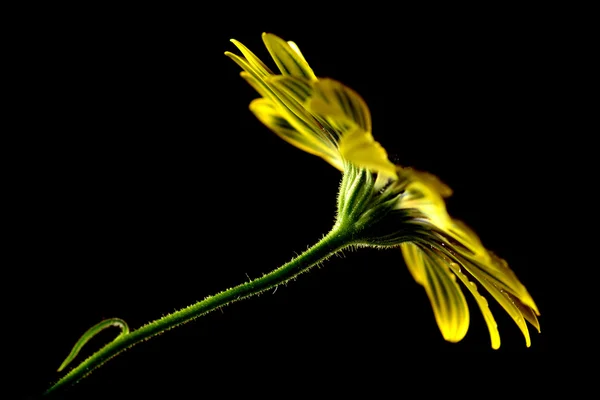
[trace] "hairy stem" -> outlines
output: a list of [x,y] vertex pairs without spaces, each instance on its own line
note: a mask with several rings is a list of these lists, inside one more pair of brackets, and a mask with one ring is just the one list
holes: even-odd
[[190,321],[218,308],[239,300],[250,297],[277,286],[307,271],[314,265],[346,247],[352,244],[351,231],[337,224],[333,230],[312,247],[287,263],[271,272],[253,280],[228,289],[185,308],[149,323],[136,330],[122,334],[81,363],[48,389],[45,394],[57,393],[59,389],[76,383],[109,360],[125,350],[141,342],[172,328]]

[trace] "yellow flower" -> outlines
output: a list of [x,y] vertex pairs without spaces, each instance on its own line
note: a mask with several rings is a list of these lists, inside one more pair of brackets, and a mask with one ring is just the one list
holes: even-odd
[[452,190],[431,174],[397,166],[388,161],[386,150],[372,137],[370,112],[364,100],[353,90],[334,80],[317,78],[294,42],[287,42],[271,34],[263,34],[263,41],[282,74],[275,74],[241,43],[232,40],[244,57],[226,52],[244,70],[241,74],[262,97],[251,102],[250,108],[260,121],[282,138],[302,150],[321,157],[344,173],[338,201],[337,225],[353,231],[354,244],[371,246],[400,247],[410,272],[416,281],[424,287],[432,305],[436,321],[443,336],[448,341],[457,342],[465,337],[470,321],[470,314],[460,283],[474,296],[489,329],[492,349],[500,348],[500,338],[495,320],[484,297],[478,291],[482,289],[489,293],[509,314],[523,333],[528,348],[531,344],[526,320],[539,331],[538,309],[529,293],[505,262],[484,248],[476,234],[463,223],[453,219],[447,213],[444,199],[452,194]]
[[228,52],[224,53],[242,67],[241,75],[262,97],[251,102],[250,108],[259,120],[284,140],[307,152],[321,157],[339,170],[343,171],[345,161],[391,177],[396,177],[395,166],[388,160],[386,150],[372,137],[370,112],[365,102],[355,91],[332,79],[318,79],[315,75],[297,46],[294,42],[286,42],[273,34],[263,33],[263,41],[281,73],[276,75],[257,57],[241,43],[231,39],[244,57]]

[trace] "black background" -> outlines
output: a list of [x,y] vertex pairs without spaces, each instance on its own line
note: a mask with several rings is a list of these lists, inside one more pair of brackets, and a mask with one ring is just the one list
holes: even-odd
[[[443,341],[424,291],[409,275],[399,251],[366,249],[348,251],[279,290],[235,304],[137,346],[108,363],[65,395],[70,398],[132,398],[169,392],[175,398],[225,397],[241,387],[253,394],[268,392],[274,375],[290,387],[323,385],[331,390],[364,386],[399,391],[421,376],[465,379],[480,366],[506,365],[503,377],[527,378],[526,365],[550,371],[555,364],[544,357],[561,352],[559,310],[550,306],[555,292],[549,281],[556,268],[551,257],[548,191],[552,191],[553,138],[563,122],[555,104],[560,96],[563,40],[560,22],[547,20],[542,10],[377,10],[368,15],[362,8],[342,14],[322,8],[295,11],[271,9],[272,18],[257,19],[257,6],[218,9],[100,9],[30,10],[13,35],[26,41],[13,60],[18,70],[13,82],[19,89],[12,102],[16,118],[13,172],[19,187],[14,192],[16,225],[7,244],[17,256],[10,261],[12,295],[10,317],[19,358],[13,363],[11,383],[22,394],[34,396],[62,375],[54,372],[83,331],[104,318],[121,317],[133,328],[275,268],[316,242],[332,225],[340,173],[323,161],[281,141],[254,118],[247,106],[257,95],[239,76],[239,67],[222,54],[236,49],[228,40],[238,38],[274,69],[259,35],[266,30],[297,43],[318,76],[336,78],[359,92],[371,107],[374,137],[385,146],[393,162],[433,172],[455,190],[448,204],[449,213],[473,226],[486,246],[506,259],[529,290],[541,310],[542,335],[532,332],[532,347],[527,349],[519,329],[496,304],[491,304],[503,339],[501,350],[492,351],[484,321],[471,299],[471,327],[464,341],[454,345]],[[110,330],[94,339],[83,352],[86,356],[116,334]]]

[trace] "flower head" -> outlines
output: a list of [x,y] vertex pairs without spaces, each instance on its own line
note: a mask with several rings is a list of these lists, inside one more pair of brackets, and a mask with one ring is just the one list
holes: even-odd
[[388,160],[386,150],[372,137],[370,112],[364,100],[353,90],[334,80],[317,78],[296,45],[269,34],[263,34],[263,41],[282,74],[275,74],[241,43],[232,40],[244,57],[226,53],[245,70],[240,74],[262,95],[249,106],[259,120],[285,140],[299,148],[324,159],[344,173],[340,188],[336,228],[351,231],[354,245],[400,247],[407,266],[414,279],[424,287],[430,300],[439,329],[446,340],[456,343],[465,337],[470,321],[470,314],[462,287],[471,293],[480,309],[490,332],[491,346],[495,349],[500,348],[500,338],[495,320],[481,291],[489,293],[512,318],[524,335],[528,348],[531,344],[526,320],[539,331],[538,308],[529,293],[506,263],[485,248],[475,233],[463,223],[450,217],[447,212],[444,199],[452,194],[452,190],[432,174],[394,165]]

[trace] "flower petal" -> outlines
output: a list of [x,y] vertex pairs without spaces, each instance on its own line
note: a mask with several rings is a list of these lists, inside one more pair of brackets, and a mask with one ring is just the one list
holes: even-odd
[[506,261],[497,256],[493,253],[485,249],[477,235],[465,224],[460,221],[452,220],[452,225],[448,232],[459,243],[464,247],[457,247],[458,251],[478,268],[486,279],[499,288],[518,299],[523,305],[532,309],[535,314],[540,315],[535,303],[525,287],[519,280],[514,272],[511,270]]
[[362,129],[357,125],[352,130],[345,133],[341,138],[339,144],[339,152],[343,158],[357,166],[366,168],[377,172],[389,177],[397,178],[396,170],[396,166],[388,160],[387,152],[379,143],[375,141],[371,133]]
[[402,243],[400,246],[407,267],[409,271],[417,283],[425,287],[426,281],[426,277],[423,263],[421,261],[421,253],[417,245],[410,243]]
[[438,326],[445,340],[452,342],[457,342],[464,338],[469,326],[470,317],[467,303],[454,275],[443,258],[412,243],[402,243],[401,248],[407,265],[411,273],[417,282],[424,286],[430,300]]
[[[303,150],[321,157],[338,169],[343,170],[343,162],[338,152],[335,138],[328,132],[324,130],[322,126],[314,116],[305,109],[303,104],[307,97],[312,91],[311,86],[304,80],[299,78],[278,76],[269,76],[261,73],[256,65],[252,65],[245,59],[235,54],[227,52],[226,54],[245,70],[240,74],[259,94],[269,101],[267,103],[257,102],[251,105],[251,109],[261,121],[282,138],[290,143]],[[276,121],[271,117],[277,116]]]
[[481,295],[478,291],[475,283],[470,281],[466,275],[462,271],[460,267],[457,263],[450,262],[449,265],[452,270],[455,274],[467,288],[471,293],[476,301],[484,318],[490,334],[491,346],[494,349],[499,349],[501,342],[496,321],[490,309],[486,298]]
[[527,347],[531,344],[526,320],[539,329],[539,324],[535,315],[539,313],[532,298],[513,272],[508,266],[506,262],[484,248],[476,234],[469,228],[459,221],[451,220],[451,227],[438,237],[448,245],[438,246],[439,250],[444,252],[446,256],[459,264],[487,290],[512,318],[524,335]]
[[497,256],[493,252],[489,251],[490,261],[480,265],[487,273],[493,277],[493,282],[509,294],[518,298],[521,303],[534,311],[536,315],[541,315],[533,299],[523,284],[519,280],[515,273],[510,268],[505,260]]
[[265,83],[263,80],[257,79],[249,73],[245,71],[240,72],[240,76],[247,81],[250,85],[252,87],[263,97],[269,99],[276,99],[276,97],[269,87]]
[[311,112],[325,116],[330,123],[337,129],[344,131],[351,129],[352,125],[357,125],[365,131],[371,132],[371,118],[369,109],[366,103],[358,93],[339,82],[332,79],[321,79],[313,83],[313,87],[314,93],[308,102],[307,107]]
[[[287,81],[294,80],[294,84],[300,88],[309,86],[301,80],[297,78],[289,77],[286,81],[282,76],[274,77],[261,75],[247,60],[242,58],[235,54],[227,52],[226,54],[245,70],[240,74],[260,95],[272,101],[272,104],[277,106],[280,115],[296,130],[306,136],[307,141],[318,140],[331,149],[327,152],[331,154],[337,153],[335,140],[327,132],[323,132],[322,127],[308,111],[304,107],[302,103],[305,98],[305,94],[299,97],[297,92],[289,90],[286,84],[293,85]],[[342,165],[341,160],[337,160],[333,165]],[[314,139],[308,139],[311,135]]]
[[[442,252],[450,259],[457,263],[467,272],[476,279],[479,284],[488,292],[493,296],[496,301],[500,304],[518,326],[524,336],[526,342],[526,346],[530,348],[531,342],[529,332],[525,320],[533,320],[530,315],[534,314],[534,309],[528,311],[525,318],[520,308],[525,305],[519,301],[519,305],[516,304],[510,294],[495,284],[492,280],[488,279],[488,275],[480,266],[478,260],[474,257],[470,257],[461,255],[462,251],[460,247],[454,246],[450,243],[446,246],[438,246],[437,249]],[[536,317],[533,323],[534,326],[539,327]]]
[[291,41],[287,41],[288,44],[302,60],[306,62],[306,60],[302,53],[301,52],[298,46],[295,42]]
[[452,194],[452,189],[447,185],[441,181],[438,177],[433,174],[423,171],[416,170],[412,168],[405,168],[408,170],[421,181],[432,189],[436,191],[441,197],[446,198],[450,197]]
[[427,217],[436,228],[446,232],[452,221],[446,210],[445,202],[439,192],[430,185],[420,180],[418,175],[415,175],[414,170],[405,168],[399,171],[409,182],[397,205],[398,209],[406,209],[413,208],[418,210]]
[[472,263],[462,261],[461,263],[470,274],[475,277],[480,284],[485,288],[506,311],[517,325],[524,336],[526,342],[526,346],[530,348],[531,342],[528,328],[522,313],[507,294],[501,289],[496,286],[484,276],[479,268],[474,268]]
[[291,45],[275,35],[268,33],[263,33],[262,38],[269,52],[283,75],[290,75],[303,78],[310,80],[315,80],[317,79],[312,70],[299,50],[296,44]]
[[278,107],[269,99],[262,98],[253,100],[250,105],[250,110],[255,114],[258,119],[280,137],[289,143],[311,154],[316,155],[321,157],[338,169],[343,169],[342,160],[324,144],[313,136],[304,134],[295,129],[280,113]]
[[256,56],[247,48],[241,43],[234,39],[229,40],[238,48],[245,58],[250,66],[252,66],[261,76],[265,76],[274,75],[272,71]]
[[277,88],[284,93],[290,98],[295,100],[300,106],[303,106],[307,99],[313,95],[313,88],[309,81],[305,79],[293,77],[291,76],[277,75],[268,78],[268,84]]
[[338,148],[339,133],[332,129],[322,117],[312,114],[304,107],[306,100],[312,96],[313,92],[312,86],[307,80],[290,76],[283,76],[279,75],[267,78],[267,84],[284,104],[297,115],[300,115],[304,125],[299,125],[292,123],[298,129],[315,136],[332,148]]
[[517,307],[525,319],[530,323],[537,329],[538,333],[541,332],[540,325],[536,315],[535,310],[526,305],[522,303],[520,299],[516,297],[505,291],[503,294],[508,297],[511,302]]
[[250,64],[247,59],[243,58],[236,54],[229,52],[225,52],[226,55],[239,65],[243,70],[240,74],[261,96],[275,100],[278,100],[275,94],[265,81],[266,76],[256,69],[256,67]]

